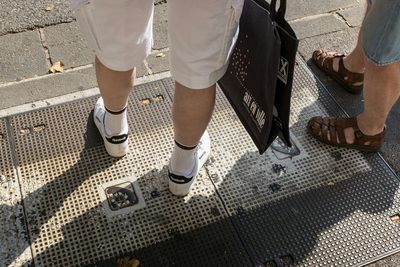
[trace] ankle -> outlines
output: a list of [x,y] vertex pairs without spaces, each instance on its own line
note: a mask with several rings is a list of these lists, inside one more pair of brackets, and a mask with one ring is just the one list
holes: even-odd
[[385,127],[385,124],[383,123],[379,123],[378,119],[374,121],[374,120],[369,119],[362,115],[361,115],[357,117],[357,121],[358,127],[363,134],[370,136],[373,136],[382,133]]
[[106,106],[105,108],[106,110],[104,119],[105,127],[106,134],[111,135],[113,135],[124,134],[128,132],[127,111],[126,107],[121,110],[117,111],[115,111],[109,110]]
[[181,144],[176,141],[175,140],[175,145],[173,150],[172,153],[169,166],[171,172],[177,174],[186,176],[191,174],[193,170],[195,164],[195,160],[196,150],[197,146],[191,147],[184,145]]
[[359,58],[351,54],[343,58],[343,63],[346,69],[352,72],[357,73],[364,73],[365,69],[363,58],[359,59]]

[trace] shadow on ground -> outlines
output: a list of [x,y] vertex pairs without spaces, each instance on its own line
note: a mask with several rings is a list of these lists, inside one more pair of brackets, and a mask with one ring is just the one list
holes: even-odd
[[[92,266],[123,266],[120,259],[132,260],[136,259],[144,266],[289,266],[293,264],[300,264],[314,255],[315,250],[320,248],[320,244],[332,244],[333,247],[325,247],[326,251],[336,247],[356,245],[363,246],[372,242],[361,232],[362,239],[353,240],[351,234],[368,225],[350,225],[341,232],[347,243],[344,244],[334,236],[336,232],[332,232],[330,238],[321,241],[321,236],[358,212],[369,214],[383,214],[392,208],[398,187],[398,181],[391,176],[378,179],[373,169],[353,173],[351,177],[332,184],[307,189],[247,210],[239,206],[230,218],[221,215],[226,211],[215,210],[209,211],[219,219],[215,222],[186,232],[170,229],[167,240],[153,240],[151,245],[140,247],[140,240],[147,238],[135,232],[134,226],[126,223],[123,218],[117,218],[112,221],[105,219],[100,210],[103,203],[76,217],[72,221],[59,223],[54,225],[62,234],[56,242],[49,240],[47,247],[34,256],[34,262],[46,262],[46,266],[71,266],[85,264]],[[35,245],[37,237],[41,230],[57,213],[65,200],[73,195],[74,191],[87,179],[114,164],[117,160],[110,157],[99,157],[98,162],[92,162],[99,150],[94,149],[102,143],[89,117],[86,132],[85,147],[80,154],[79,160],[64,173],[34,192],[27,194],[26,198],[39,200],[36,204],[38,208],[37,214],[29,214],[28,219],[37,218],[37,221],[28,221],[31,244]],[[258,157],[257,152],[244,152],[231,168],[225,178],[240,176],[243,169],[253,168],[251,158]],[[97,234],[109,222],[124,226],[116,232],[109,232],[106,236]],[[151,170],[140,178],[144,180],[155,175],[166,177],[166,168],[160,171]],[[165,223],[161,213],[154,218],[154,227],[162,227]],[[377,155],[366,155],[368,162],[380,165]],[[299,122],[307,121],[308,111],[306,107],[299,115]],[[230,189],[223,183],[217,188],[220,193]],[[202,200],[203,196],[194,196],[191,201]],[[132,243],[137,243],[137,250],[131,252]],[[61,185],[65,189],[65,183],[69,184],[68,190],[60,190]],[[194,210],[191,216],[202,219]],[[183,199],[176,198],[176,203],[183,203]],[[246,181],[247,177],[240,177],[241,181]],[[40,203],[42,199],[47,199],[47,203]],[[294,125],[295,129],[305,125]],[[75,177],[67,182],[67,177]],[[24,251],[16,252],[16,257]],[[62,192],[61,196],[53,192]],[[332,256],[331,261],[338,260]]]

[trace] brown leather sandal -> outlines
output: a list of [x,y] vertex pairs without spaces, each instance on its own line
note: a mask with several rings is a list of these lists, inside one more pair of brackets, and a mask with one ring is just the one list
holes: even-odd
[[[309,120],[307,128],[313,137],[322,142],[331,145],[351,148],[366,152],[374,152],[378,151],[383,142],[386,128],[380,133],[376,135],[372,136],[366,135],[362,133],[358,127],[357,120],[356,118],[343,118],[323,117],[317,116],[319,117],[314,117]],[[347,143],[344,132],[344,128],[353,128],[355,137],[354,143],[351,144]]]
[[[313,52],[312,59],[315,64],[323,71],[344,87],[345,90],[352,94],[361,94],[363,87],[364,74],[352,72],[346,69],[343,62],[344,54],[340,54],[335,52],[330,52],[321,49]],[[333,62],[335,58],[339,59],[338,71],[335,71],[333,67]]]

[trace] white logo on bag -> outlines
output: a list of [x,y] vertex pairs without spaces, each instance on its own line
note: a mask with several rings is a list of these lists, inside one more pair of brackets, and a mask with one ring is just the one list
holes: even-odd
[[265,113],[257,103],[253,97],[246,91],[243,97],[243,102],[245,106],[248,110],[252,116],[253,119],[260,131],[263,127],[265,123],[266,116]]
[[285,84],[287,84],[288,77],[289,65],[289,61],[282,57],[281,56],[280,61],[278,74],[278,78]]

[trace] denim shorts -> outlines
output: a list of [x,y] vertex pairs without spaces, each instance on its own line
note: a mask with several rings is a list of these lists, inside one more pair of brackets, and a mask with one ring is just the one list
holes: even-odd
[[368,0],[371,5],[371,9],[365,19],[361,30],[363,41],[364,54],[373,62],[378,65],[385,65],[400,61],[400,0]]

